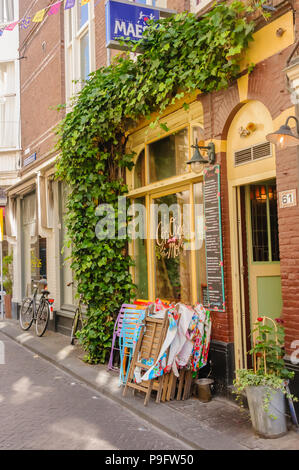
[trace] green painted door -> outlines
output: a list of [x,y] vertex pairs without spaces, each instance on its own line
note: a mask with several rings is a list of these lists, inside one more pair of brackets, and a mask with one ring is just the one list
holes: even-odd
[[249,295],[251,322],[252,325],[259,316],[267,316],[274,319],[280,317],[282,309],[281,281],[280,272],[279,242],[278,235],[277,200],[276,185],[275,181],[271,181],[250,185],[246,187],[246,216],[248,259],[249,283]]

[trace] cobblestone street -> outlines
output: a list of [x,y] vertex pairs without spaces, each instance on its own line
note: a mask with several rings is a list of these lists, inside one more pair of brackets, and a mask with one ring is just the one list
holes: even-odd
[[0,339],[5,345],[5,365],[0,365],[1,375],[0,400],[0,419],[2,432],[0,438],[0,449],[122,449],[187,449],[184,445],[140,419],[124,408],[89,388],[30,351],[0,333]]

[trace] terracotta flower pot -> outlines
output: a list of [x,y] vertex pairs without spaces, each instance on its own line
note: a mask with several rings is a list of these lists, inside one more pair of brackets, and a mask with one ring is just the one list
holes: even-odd
[[7,294],[4,297],[5,316],[7,318],[12,318],[11,312],[12,306],[12,301],[11,303],[12,296]]

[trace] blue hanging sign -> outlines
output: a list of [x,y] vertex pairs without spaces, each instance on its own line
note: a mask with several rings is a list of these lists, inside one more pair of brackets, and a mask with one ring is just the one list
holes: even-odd
[[24,167],[34,162],[35,160],[36,162],[36,156],[37,156],[36,152],[24,159],[23,164]]
[[119,38],[127,38],[133,40],[141,40],[143,32],[148,26],[148,20],[159,20],[160,16],[168,16],[176,12],[164,9],[160,9],[155,7],[130,2],[115,0],[108,0],[105,5],[106,11],[106,47],[120,49],[124,48],[124,46],[120,46],[118,42]]

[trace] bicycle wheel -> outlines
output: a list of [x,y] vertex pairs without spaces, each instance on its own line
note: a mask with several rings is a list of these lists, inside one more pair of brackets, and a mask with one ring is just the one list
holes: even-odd
[[74,316],[72,324],[71,335],[71,345],[73,345],[76,338],[75,334],[77,330],[78,326],[79,318],[79,313],[78,309],[77,309]]
[[29,329],[31,327],[33,320],[33,301],[31,298],[27,297],[28,298],[23,299],[20,311],[20,314],[19,321],[21,329],[25,331]]
[[36,325],[36,332],[37,336],[41,337],[44,333],[46,330],[48,323],[50,315],[50,308],[48,302],[44,300],[40,306],[39,307],[37,312]]

